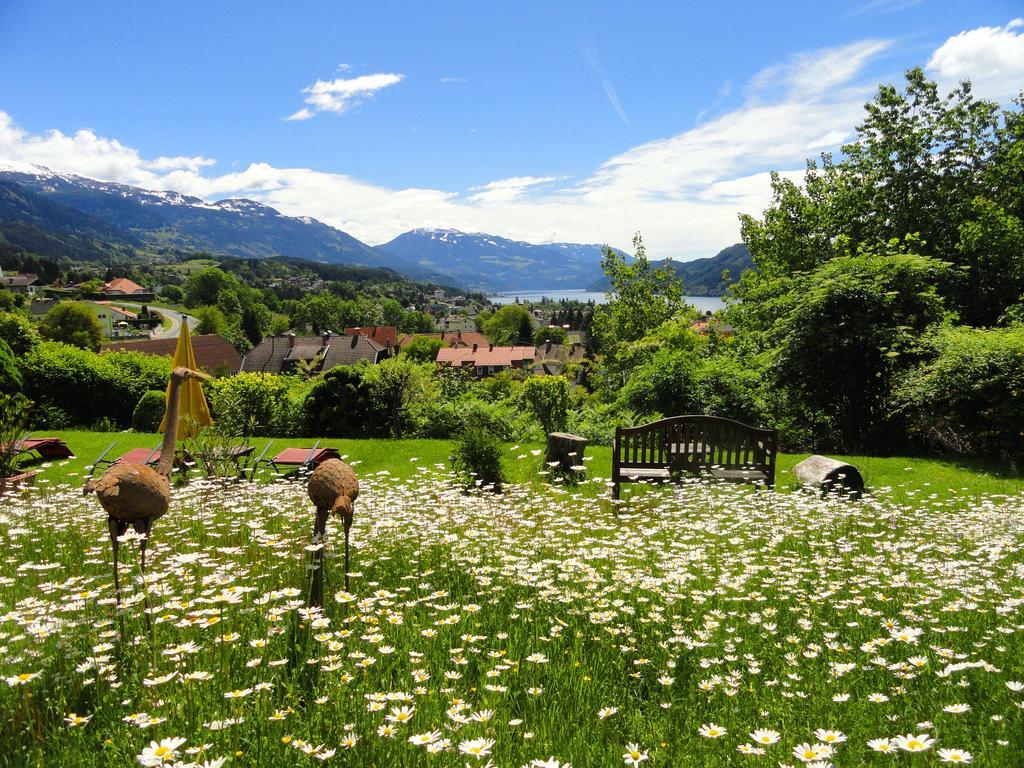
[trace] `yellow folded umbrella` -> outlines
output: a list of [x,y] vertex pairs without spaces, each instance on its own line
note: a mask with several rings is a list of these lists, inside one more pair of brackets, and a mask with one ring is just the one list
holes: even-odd
[[[199,379],[187,379],[180,384],[179,398],[179,413],[176,438],[180,439],[194,436],[200,427],[212,425],[213,421]],[[172,363],[172,367],[184,367],[194,370],[198,369],[189,331],[187,319],[182,317],[181,329]],[[171,390],[169,381],[165,397],[165,415],[159,427],[161,433],[166,429],[166,412]]]

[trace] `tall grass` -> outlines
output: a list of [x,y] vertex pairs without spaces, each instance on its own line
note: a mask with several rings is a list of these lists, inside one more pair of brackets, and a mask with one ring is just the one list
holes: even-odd
[[[128,545],[121,571],[131,573],[120,612],[114,602],[106,524],[96,501],[57,484],[3,502],[0,513],[3,567],[0,574],[0,751],[1,766],[216,765],[346,764],[392,766],[532,765],[620,766],[646,755],[643,765],[796,765],[798,746],[837,766],[938,764],[944,750],[967,750],[978,765],[1017,766],[1024,751],[1024,646],[1019,639],[1024,601],[1024,496],[940,496],[926,487],[877,493],[858,503],[699,484],[645,492],[616,505],[599,475],[577,486],[512,483],[504,494],[467,494],[442,471],[445,460],[400,461],[395,446],[388,469],[360,463],[363,488],[355,512],[352,594],[341,589],[340,526],[333,520],[324,573],[328,598],[322,609],[307,608],[312,512],[302,484],[194,482],[176,490],[171,511],[155,524],[145,582]],[[511,457],[523,480],[535,476],[537,459],[520,446]],[[907,735],[923,736],[920,756],[894,745]],[[892,744],[898,758],[875,750]]]

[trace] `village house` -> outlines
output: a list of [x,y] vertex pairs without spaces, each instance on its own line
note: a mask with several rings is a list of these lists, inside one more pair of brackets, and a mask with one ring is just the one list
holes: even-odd
[[735,335],[735,329],[730,325],[723,322],[714,316],[712,312],[708,311],[705,315],[700,318],[691,325],[691,329],[700,335],[705,336],[712,332],[716,333],[727,338]]
[[328,331],[317,337],[300,337],[292,333],[286,335],[268,337],[243,357],[240,368],[241,372],[290,373],[297,372],[320,373],[340,365],[351,365],[363,360],[376,364],[389,357],[388,349],[362,334],[351,334],[335,335]]
[[155,296],[151,291],[129,279],[124,277],[120,277],[109,281],[104,284],[101,294],[104,299],[119,298],[129,298],[133,301],[141,302],[154,300]]
[[499,346],[475,344],[469,347],[447,347],[439,349],[436,358],[436,363],[458,367],[471,367],[474,377],[483,378],[514,369],[529,370],[535,358],[535,348],[530,346]]
[[476,325],[475,320],[464,314],[457,314],[439,318],[436,322],[436,326],[439,331],[444,331],[448,332],[455,331],[476,331]]
[[536,375],[560,375],[564,373],[567,364],[582,362],[586,356],[583,344],[575,342],[568,344],[557,344],[548,342],[535,346],[535,354],[533,370]]
[[[191,341],[197,364],[199,368],[209,373],[219,375],[230,375],[236,373],[241,366],[242,357],[231,343],[216,334],[191,336]],[[130,351],[172,358],[176,350],[178,338],[167,338],[112,342],[102,347],[101,352]]]
[[22,274],[4,275],[2,270],[0,270],[0,289],[5,289],[15,293],[34,295],[38,293],[42,287],[41,282],[36,274]]

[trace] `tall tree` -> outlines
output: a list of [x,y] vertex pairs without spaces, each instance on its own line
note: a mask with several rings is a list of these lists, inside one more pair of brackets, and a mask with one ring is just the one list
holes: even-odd
[[1001,111],[996,103],[975,98],[966,82],[944,97],[919,68],[907,71],[905,87],[882,86],[867,109],[855,141],[843,147],[843,157],[835,162],[829,154],[809,163],[802,187],[776,174],[772,176],[773,200],[761,219],[741,215],[742,233],[761,276],[742,281],[736,295],[747,300],[765,281],[814,269],[828,261],[864,248],[882,253],[890,242],[916,237],[915,253],[953,264],[939,289],[965,323],[992,324],[1024,290],[1024,270],[1020,266],[1017,236],[1022,206],[1020,101],[1016,110]]
[[103,332],[102,327],[95,313],[88,304],[78,302],[62,301],[47,313],[40,326],[40,334],[48,340],[64,342],[87,350],[98,351],[103,340]]

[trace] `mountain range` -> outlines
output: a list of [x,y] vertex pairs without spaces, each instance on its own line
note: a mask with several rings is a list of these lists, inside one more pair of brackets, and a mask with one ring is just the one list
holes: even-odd
[[[737,279],[744,270],[753,268],[753,260],[745,244],[739,243],[724,249],[714,256],[683,262],[669,259],[669,264],[682,281],[686,294],[693,296],[722,296],[727,285]],[[606,276],[602,275],[587,288],[593,291],[604,291],[610,287],[610,281]],[[727,269],[729,274],[728,282],[723,280],[723,274]]]
[[[312,218],[287,216],[270,207],[248,199],[227,199],[212,203],[173,191],[154,191],[53,171],[42,166],[0,164],[0,242],[45,256],[109,262],[151,254],[169,254],[205,251],[243,258],[260,258],[282,255],[329,263],[386,267],[416,279],[482,291],[570,289],[591,285],[602,291],[600,263],[603,245],[570,243],[534,244],[481,233],[466,233],[449,229],[415,229],[379,246],[369,246],[349,234]],[[720,295],[721,268],[729,267],[735,277],[750,262],[743,246],[734,246],[714,257],[693,262],[674,262],[691,295]]]

